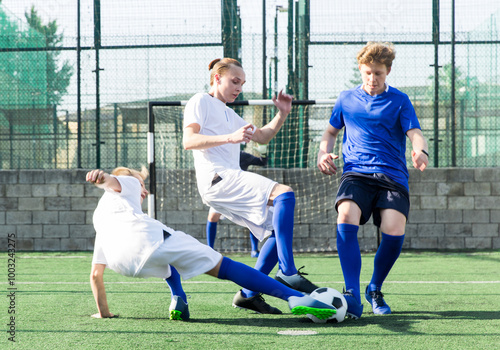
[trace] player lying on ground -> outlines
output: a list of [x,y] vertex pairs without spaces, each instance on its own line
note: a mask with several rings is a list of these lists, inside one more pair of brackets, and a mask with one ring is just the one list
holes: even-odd
[[347,315],[353,318],[361,317],[363,310],[360,287],[361,257],[357,236],[359,225],[365,224],[373,213],[374,224],[382,230],[382,240],[375,256],[372,278],[365,290],[365,299],[370,303],[375,314],[390,314],[391,310],[384,300],[381,290],[384,281],[400,254],[404,240],[405,228],[410,206],[408,183],[409,176],[405,157],[406,137],[411,141],[413,166],[423,172],[428,164],[427,143],[421,131],[417,116],[408,96],[385,82],[396,54],[392,45],[379,43],[368,43],[358,54],[357,58],[363,84],[340,94],[334,107],[329,124],[321,140],[317,164],[321,172],[327,175],[332,175],[338,172],[333,160],[339,157],[331,152],[341,129],[345,127],[342,153],[344,161],[343,173],[337,194],[335,207],[338,212],[337,225],[337,247],[346,286],[345,298],[348,303]]
[[[273,103],[279,111],[270,122],[259,128],[247,122],[225,104],[235,100],[241,92],[246,79],[244,71],[239,61],[230,58],[214,59],[209,65],[210,75],[210,90],[193,96],[186,105],[184,115],[183,147],[187,150],[192,150],[194,159],[198,189],[203,202],[235,223],[248,228],[261,242],[268,237],[261,249],[254,268],[268,275],[278,262],[280,268],[274,278],[292,288],[309,294],[317,287],[303,276],[296,268],[293,253],[293,239],[295,196],[292,188],[255,173],[242,171],[239,164],[240,144],[252,141],[262,144],[268,144],[281,128],[292,108],[292,96],[282,92],[273,98]],[[232,304],[264,313],[280,313],[279,310],[269,305],[264,308],[256,306],[252,308],[250,302],[257,292],[249,289],[244,289],[235,295]],[[269,209],[274,206],[274,213]]]
[[[149,176],[146,167],[139,171],[121,167],[113,170],[112,175],[98,169],[87,173],[86,180],[105,190],[94,213],[93,219],[96,236],[90,281],[98,312],[92,317],[99,318],[115,317],[108,308],[103,275],[106,267],[125,276],[146,278],[155,277],[166,279],[172,293],[172,301],[170,307],[170,318],[188,320],[189,312],[186,297],[181,284],[180,275],[186,279],[205,273],[221,279],[228,279],[244,287],[286,300],[293,314],[312,314],[319,318],[325,319],[335,313],[333,306],[325,304],[290,288],[262,273],[248,266],[225,257],[208,246],[201,243],[191,236],[166,226],[143,213],[141,204],[148,193],[143,182]],[[258,294],[254,301],[265,303],[264,299]]]

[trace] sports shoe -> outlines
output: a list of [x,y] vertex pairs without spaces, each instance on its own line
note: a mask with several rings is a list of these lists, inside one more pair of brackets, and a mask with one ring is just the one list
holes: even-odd
[[300,271],[303,267],[299,268],[297,273],[293,275],[289,276],[284,275],[280,269],[276,274],[275,279],[288,287],[293,289],[304,293],[309,294],[313,291],[319,287],[317,286],[303,276],[308,274]]
[[327,319],[336,313],[336,309],[332,306],[322,302],[308,295],[305,295],[301,297],[295,296],[291,296],[288,300],[289,306],[292,313],[296,315],[303,315],[310,314],[320,319]]
[[182,320],[186,321],[189,320],[190,316],[188,306],[181,297],[177,296],[173,296],[169,309],[170,315],[170,319],[173,320]]
[[346,317],[353,319],[357,319],[361,317],[363,310],[363,305],[359,303],[358,302],[355,297],[352,289],[348,289],[350,290],[344,291],[342,293],[344,296],[348,305],[347,304],[347,308]]
[[233,299],[233,304],[232,302],[233,307],[242,309],[251,310],[263,314],[282,314],[282,312],[278,309],[269,305],[270,304],[266,303],[261,293],[258,294],[252,297],[246,298],[242,297],[242,292],[241,290],[236,293]]
[[252,250],[251,253],[251,257],[253,258],[257,258],[259,257],[259,253],[261,253],[257,250]]
[[385,301],[383,297],[383,293],[379,290],[377,289],[373,291],[368,291],[368,287],[367,285],[365,292],[365,298],[370,305],[371,303],[374,314],[391,314],[391,310],[390,308]]

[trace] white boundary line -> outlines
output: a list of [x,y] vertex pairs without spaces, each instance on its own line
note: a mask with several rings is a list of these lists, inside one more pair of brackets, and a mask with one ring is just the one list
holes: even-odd
[[[89,255],[85,256],[81,256],[75,255],[76,256],[66,255],[49,255],[29,256],[30,252],[18,252],[16,256],[17,259],[92,259],[92,253],[93,252],[89,251]],[[465,254],[471,256],[479,256],[498,255],[498,250],[488,252],[482,252],[452,253],[437,253],[433,255],[429,254],[431,256],[436,256],[440,255],[445,256],[461,255]],[[245,252],[241,251],[239,252],[230,252],[227,254],[240,254]],[[329,254],[333,254],[330,256],[337,256],[337,252],[327,252]],[[325,252],[307,252],[313,254],[322,254]],[[413,252],[408,252],[409,256],[410,255],[414,254]],[[296,252],[299,254],[306,252]],[[403,256],[405,253],[404,251],[401,255]],[[418,256],[416,252],[414,256]],[[2,256],[0,256],[1,261]]]
[[23,256],[19,253],[17,253],[16,258],[19,259],[92,259],[92,255],[86,256],[50,256],[46,255],[36,256]]
[[[385,281],[384,284],[500,284],[500,281]],[[89,284],[89,282],[16,282],[16,285],[84,285]],[[161,281],[132,281],[128,282],[124,281],[119,281],[117,282],[105,282],[105,284],[164,284],[167,282]],[[182,284],[234,284],[234,282],[230,281],[215,280],[213,281],[182,281]],[[344,284],[344,281],[330,281],[326,282],[313,282],[319,285],[336,284]],[[9,284],[3,281],[0,285],[7,285]],[[365,282],[360,282],[362,284],[370,283],[367,281]]]

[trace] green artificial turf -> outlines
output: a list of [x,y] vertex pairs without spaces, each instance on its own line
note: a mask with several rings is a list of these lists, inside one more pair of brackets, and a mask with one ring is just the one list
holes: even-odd
[[[1,348],[32,349],[223,349],[439,349],[499,349],[500,339],[500,252],[496,252],[461,253],[411,252],[402,254],[383,287],[385,299],[393,311],[393,315],[375,316],[365,301],[363,317],[358,320],[347,320],[338,324],[315,324],[306,317],[292,315],[285,301],[267,296],[267,302],[283,311],[284,315],[261,315],[234,309],[230,304],[239,287],[231,282],[218,280],[207,275],[199,276],[183,283],[189,302],[191,317],[189,322],[168,320],[170,293],[166,282],[156,279],[134,279],[121,276],[106,269],[105,280],[110,311],[120,316],[114,319],[94,319],[89,316],[97,311],[89,283],[91,252],[62,253],[17,253],[14,286],[7,284],[7,252],[0,253],[5,278],[1,285],[5,295],[2,320],[4,331],[0,337]],[[309,279],[318,285],[343,290],[343,281],[338,256],[322,254],[298,254],[295,259],[297,267],[304,265]],[[361,282],[362,290],[370,280],[374,254],[364,254]],[[239,254],[228,256],[249,265],[254,265],[255,260],[246,255]],[[280,335],[281,331],[315,331],[314,335]],[[10,340],[9,325],[11,316],[15,316],[15,343]],[[15,297],[15,314],[8,314],[10,300],[8,296],[13,290]]]

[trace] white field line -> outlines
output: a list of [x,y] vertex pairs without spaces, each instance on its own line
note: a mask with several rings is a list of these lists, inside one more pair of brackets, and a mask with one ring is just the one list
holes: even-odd
[[[500,284],[500,281],[385,281],[384,284]],[[89,284],[89,282],[16,282],[15,285],[84,285]],[[119,281],[117,282],[105,282],[105,284],[131,284],[129,285],[138,284],[164,284],[167,282],[161,281]],[[234,284],[230,281],[215,280],[213,281],[182,281],[182,284],[218,284],[222,283],[227,284]],[[337,281],[317,282],[315,281],[313,282],[319,285],[334,284],[343,284],[343,281]],[[7,285],[9,284],[3,281],[0,285]],[[362,282],[361,280],[361,284],[369,283],[369,281]]]
[[[384,284],[500,284],[500,281],[385,281]],[[16,258],[25,259],[90,259],[90,256],[42,256],[19,256]],[[89,282],[21,282],[17,281],[16,284],[25,285],[82,285],[89,284]],[[164,281],[121,281],[119,282],[104,282],[107,284],[164,284]],[[182,281],[183,284],[212,284],[223,283],[230,284],[234,282],[229,281],[216,280],[212,281]],[[325,282],[313,282],[319,285],[323,285],[331,283],[340,284],[344,284],[344,281],[329,281]],[[8,285],[8,282],[0,282],[0,285]],[[369,281],[361,282],[359,283],[364,284],[369,283]],[[480,256],[480,253],[476,254]]]
[[[23,255],[28,253],[17,253],[16,258],[21,259],[92,259],[92,254],[82,256],[74,255],[76,256],[66,255],[59,255],[61,256],[53,255],[41,255],[37,256]],[[492,252],[474,252],[470,253],[467,253],[467,255],[474,256],[497,255],[495,252],[491,253]],[[442,253],[443,256],[461,255],[464,253]],[[234,252],[240,254],[246,252]],[[337,255],[332,253],[332,257]],[[440,254],[435,254],[438,255]]]
[[17,258],[20,259],[91,259],[92,257],[92,255],[86,256],[42,256],[44,255],[38,256],[23,256],[18,253],[19,254],[15,257]]

